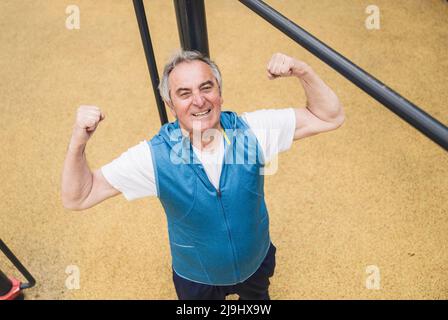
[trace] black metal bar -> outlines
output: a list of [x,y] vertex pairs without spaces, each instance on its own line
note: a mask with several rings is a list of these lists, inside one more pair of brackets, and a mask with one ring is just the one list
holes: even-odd
[[210,57],[209,50],[207,30],[205,8],[203,0],[174,0],[175,9],[179,35],[182,48],[185,50],[196,50]]
[[12,283],[8,277],[0,270],[0,297],[5,295],[10,292],[10,291],[12,287]]
[[330,66],[390,110],[438,144],[447,151],[448,149],[448,128],[443,124],[366,72],[313,36],[306,31],[260,0],[238,0],[268,22]]
[[20,288],[25,289],[30,288],[34,286],[36,282],[34,278],[29,272],[17,258],[0,238],[0,249],[11,262],[17,269],[26,279],[28,283],[21,284]]
[[162,125],[168,122],[166,110],[164,103],[157,88],[159,84],[159,78],[156,63],[149,30],[144,7],[143,0],[133,0],[134,7],[137,19],[144,50],[147,63],[151,79],[153,89],[158,109],[160,120]]

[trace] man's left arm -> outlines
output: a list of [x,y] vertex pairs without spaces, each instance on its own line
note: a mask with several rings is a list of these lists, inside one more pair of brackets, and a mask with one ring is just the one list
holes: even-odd
[[307,99],[307,103],[305,108],[295,108],[296,125],[294,135],[294,140],[300,139],[339,128],[345,122],[345,115],[341,104],[338,98],[332,89],[327,86],[324,82],[314,71],[311,67],[304,62],[285,55],[280,53],[275,53],[268,64],[267,69],[269,79],[275,79],[279,77],[286,77],[293,76],[298,78],[305,91]]

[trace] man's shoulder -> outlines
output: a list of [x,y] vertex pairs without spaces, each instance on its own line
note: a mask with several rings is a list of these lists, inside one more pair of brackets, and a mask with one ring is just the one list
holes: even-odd
[[284,122],[289,120],[294,117],[294,111],[292,107],[288,108],[277,109],[273,108],[265,109],[259,109],[252,111],[244,112],[239,116],[247,122],[250,127],[254,127],[279,126],[281,127]]
[[153,137],[146,141],[147,144],[151,146],[156,146],[162,144],[164,140],[163,139],[160,134],[157,134],[153,136]]
[[148,152],[149,151],[150,151],[148,144],[149,144],[149,140],[141,140],[139,143],[129,148],[128,149],[126,153],[131,155],[135,155],[146,156]]

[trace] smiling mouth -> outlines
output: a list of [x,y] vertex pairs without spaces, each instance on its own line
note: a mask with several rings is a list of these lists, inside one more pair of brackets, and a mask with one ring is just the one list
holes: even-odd
[[207,111],[196,113],[193,114],[193,116],[200,118],[200,117],[204,117],[210,113],[211,111],[211,109],[208,109]]

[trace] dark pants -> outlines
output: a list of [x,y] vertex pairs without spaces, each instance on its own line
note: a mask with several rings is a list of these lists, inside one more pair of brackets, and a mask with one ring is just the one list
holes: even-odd
[[177,295],[180,300],[224,300],[227,295],[232,294],[238,294],[241,300],[268,300],[270,299],[268,291],[270,283],[269,278],[273,276],[275,267],[275,255],[276,249],[272,242],[266,256],[261,265],[253,275],[243,282],[234,285],[222,286],[207,285],[191,281],[181,277],[173,271],[173,279]]

